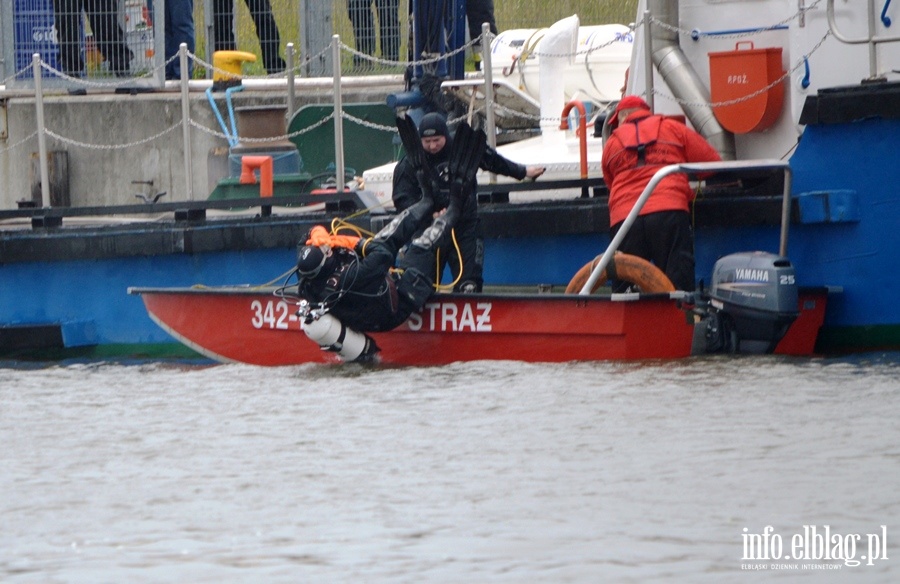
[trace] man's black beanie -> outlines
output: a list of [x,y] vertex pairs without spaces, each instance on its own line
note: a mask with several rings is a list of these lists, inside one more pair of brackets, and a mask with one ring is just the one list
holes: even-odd
[[443,136],[449,139],[449,133],[446,121],[444,116],[438,113],[433,112],[425,115],[418,126],[419,134],[420,138],[439,136]]

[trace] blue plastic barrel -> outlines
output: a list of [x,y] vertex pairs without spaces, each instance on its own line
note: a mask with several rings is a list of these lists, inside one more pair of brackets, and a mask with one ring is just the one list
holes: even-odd
[[[52,67],[58,68],[59,49],[56,31],[54,25],[54,14],[52,0],[15,0],[13,16],[14,26],[14,55],[15,71],[18,72],[32,64],[32,57],[33,53],[39,53],[43,61]],[[34,72],[30,69],[17,74],[17,79],[31,79]],[[46,69],[42,74],[48,76]]]

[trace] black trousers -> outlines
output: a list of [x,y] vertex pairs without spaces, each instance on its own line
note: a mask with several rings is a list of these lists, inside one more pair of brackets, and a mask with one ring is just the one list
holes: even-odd
[[[280,46],[280,35],[274,18],[269,0],[245,0],[254,23],[260,43],[264,67],[269,74],[284,72],[286,63],[279,54]],[[234,0],[213,0],[214,41],[213,45],[214,51],[225,50],[233,50],[237,49],[234,34]]]
[[485,22],[489,23],[490,30],[493,34],[497,34],[498,30],[495,21],[493,0],[466,0],[466,13],[470,36],[471,39],[478,38],[482,33],[482,26]]
[[106,60],[110,71],[123,76],[129,73],[131,55],[126,45],[123,32],[119,24],[119,2],[115,0],[53,0],[55,23],[59,37],[60,67],[65,74],[79,77],[84,71],[84,61],[82,55],[82,9],[88,18],[97,48]]
[[[691,291],[695,290],[695,269],[693,232],[689,213],[682,211],[663,211],[639,216],[634,223],[619,246],[618,251],[638,256],[653,263],[668,276],[677,290]],[[612,292],[624,292],[629,287],[629,283],[621,281],[613,281]],[[609,229],[611,238],[615,237],[622,225],[622,221]]]
[[420,310],[433,294],[436,269],[435,255],[438,247],[446,241],[452,226],[459,218],[459,205],[452,203],[443,216],[429,222],[429,227],[423,231],[420,227],[422,223],[430,220],[433,206],[432,201],[423,199],[402,212],[368,242],[365,262],[376,261],[387,268],[397,256],[402,246],[408,242],[405,253],[398,263],[402,275],[394,274],[391,279],[393,289],[386,289],[384,293],[374,293],[362,294],[364,305],[349,307],[339,304],[333,311],[344,323],[363,331],[391,330],[406,320],[412,312]]
[[453,232],[456,239],[455,246],[451,237],[440,247],[440,268],[442,272],[445,265],[449,265],[452,277],[455,282],[454,291],[480,292],[483,286],[484,252],[483,232],[480,219],[475,211],[476,205],[471,205],[473,211],[464,211]]
[[348,13],[354,33],[357,51],[375,56],[376,34],[373,15],[371,6],[374,2],[378,15],[381,58],[388,60],[395,61],[399,60],[400,30],[397,0],[348,0]]

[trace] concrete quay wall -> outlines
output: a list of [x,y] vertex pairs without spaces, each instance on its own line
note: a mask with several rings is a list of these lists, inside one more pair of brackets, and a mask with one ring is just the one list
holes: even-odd
[[[218,163],[211,152],[228,149],[228,142],[212,109],[205,92],[208,81],[192,81],[189,96],[190,117],[196,126],[191,128],[190,137],[192,198],[188,196],[182,123],[182,97],[176,86],[150,93],[124,94],[90,92],[83,96],[63,94],[44,95],[43,104],[47,151],[66,151],[69,206],[123,205],[139,203],[136,193],[151,195],[163,191],[167,193],[160,201],[205,200],[223,172],[220,155]],[[0,136],[0,209],[15,209],[19,201],[31,200],[33,188],[40,202],[36,101],[33,95],[0,92]],[[389,94],[403,90],[403,81],[398,75],[376,78],[356,78],[342,82],[342,99],[345,104],[383,102]],[[268,105],[286,105],[288,97],[285,80],[274,83],[245,84],[245,90],[233,94],[234,108]],[[334,102],[333,81],[329,78],[317,79],[298,79],[295,85],[295,111],[308,104],[330,104]],[[226,124],[228,119],[224,92],[213,94]]]

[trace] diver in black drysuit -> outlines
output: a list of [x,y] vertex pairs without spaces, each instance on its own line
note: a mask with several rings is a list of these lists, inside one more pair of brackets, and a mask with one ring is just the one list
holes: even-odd
[[433,201],[427,197],[403,211],[372,239],[358,239],[352,249],[345,247],[334,247],[324,252],[320,246],[305,245],[300,248],[298,256],[299,295],[314,305],[321,304],[345,325],[360,332],[374,332],[391,330],[404,322],[412,312],[420,310],[434,291],[435,271],[435,247],[442,244],[459,216],[463,201],[460,197],[453,197],[446,211],[432,222],[427,230],[411,242],[400,264],[401,272],[394,273],[390,271],[401,247],[407,244],[419,228],[424,219],[432,214]]
[[[425,156],[415,123],[406,115],[397,118],[398,130],[422,193],[421,199],[404,210],[374,237],[366,240],[329,233],[322,227],[313,228],[305,245],[300,248],[297,267],[299,295],[313,305],[312,310],[322,310],[337,318],[343,325],[359,332],[374,332],[391,330],[405,321],[412,312],[420,310],[435,290],[436,273],[435,250],[448,245],[453,226],[458,222],[469,200],[474,199],[474,178],[486,148],[486,137],[482,131],[476,131],[462,123],[457,131],[457,138],[449,152],[447,168],[449,191],[446,205],[435,206],[435,190],[429,177],[435,173]],[[409,241],[409,246],[399,264],[399,273],[390,272],[400,250]],[[418,233],[432,216],[429,227]]]

